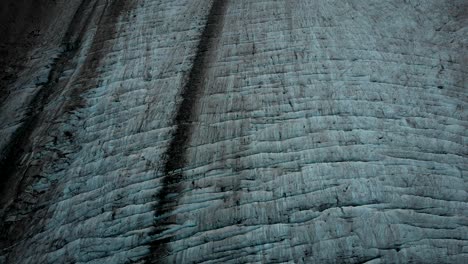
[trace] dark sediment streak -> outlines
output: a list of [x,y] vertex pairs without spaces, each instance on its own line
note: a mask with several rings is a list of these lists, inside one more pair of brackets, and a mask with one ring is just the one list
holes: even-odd
[[118,24],[120,18],[126,21],[128,20],[128,11],[134,7],[137,1],[119,0],[114,0],[109,3],[106,2],[106,6],[103,11],[104,13],[99,20],[98,24],[98,28],[87,56],[78,81],[78,88],[72,90],[70,97],[72,98],[65,106],[65,111],[70,112],[83,106],[84,102],[80,95],[98,86],[99,82],[99,68],[102,60],[111,50],[113,42],[118,36],[119,32],[117,22]]
[[[25,166],[21,161],[24,155],[30,152],[32,147],[31,137],[38,127],[42,124],[44,117],[44,110],[47,105],[54,97],[60,88],[59,79],[69,62],[77,53],[83,37],[96,7],[94,3],[93,9],[89,16],[85,16],[85,11],[92,4],[92,0],[84,0],[77,9],[69,25],[62,41],[62,45],[64,50],[53,63],[46,83],[43,83],[30,103],[24,119],[19,128],[15,131],[10,140],[3,150],[0,160],[0,205],[3,215],[0,215],[0,249],[5,249],[23,236],[26,226],[33,225],[37,227],[36,223],[29,222],[29,217],[22,218],[23,220],[16,222],[10,222],[4,221],[8,214],[8,210],[15,207],[21,207],[26,208],[26,206],[18,204],[18,200],[23,184],[33,179],[25,179]],[[15,203],[10,206],[7,202],[10,199],[15,199]]]
[[165,154],[164,177],[162,180],[162,188],[156,196],[158,202],[155,208],[155,220],[154,224],[155,230],[152,235],[156,237],[151,244],[151,252],[147,259],[147,263],[159,263],[164,260],[168,252],[167,246],[171,239],[171,236],[161,237],[162,233],[167,230],[170,225],[174,223],[174,217],[167,217],[177,206],[181,189],[181,182],[183,178],[182,170],[186,163],[186,149],[191,137],[192,129],[192,123],[195,119],[194,112],[204,87],[204,82],[209,62],[209,57],[214,46],[217,36],[222,32],[223,21],[228,1],[224,0],[214,0],[212,5],[196,51],[196,55],[186,83],[181,92],[182,101],[179,106],[174,121],[176,128],[168,148]]
[[[87,31],[90,25],[94,21],[94,17],[98,16],[97,27],[90,49],[78,77],[79,84],[69,91],[70,97],[61,108],[58,115],[67,115],[83,105],[82,94],[88,90],[94,88],[98,82],[98,69],[102,60],[112,47],[111,41],[117,37],[119,20],[124,12],[128,11],[134,5],[135,1],[119,0],[108,1],[94,0],[83,0],[75,13],[62,42],[63,51],[53,63],[47,82],[43,84],[29,105],[26,117],[19,128],[15,132],[0,157],[1,184],[0,191],[0,201],[6,200],[7,195],[19,196],[26,185],[35,179],[23,174],[29,162],[22,162],[23,157],[29,153],[33,146],[31,140],[33,134],[43,123],[52,123],[57,116],[48,115],[46,108],[66,86],[60,79],[66,69],[73,68],[78,69],[76,63],[76,57],[79,53]],[[0,248],[8,248],[4,245],[12,244],[27,232],[35,232],[25,226],[31,225],[34,230],[40,228],[37,224],[28,222],[33,213],[20,222],[0,222]],[[96,14],[97,6],[102,2],[106,3],[102,13]],[[40,194],[44,197],[49,193],[56,193],[54,189],[49,189],[46,194]],[[17,206],[22,201],[16,201],[13,205]],[[43,162],[50,162],[47,158],[43,157]],[[6,205],[0,204],[0,209]],[[37,210],[30,210],[38,213],[38,207]],[[1,218],[7,217],[5,213]]]
[[[73,63],[73,59],[78,55],[84,36],[95,12],[97,5],[101,1],[83,0],[78,8],[69,26],[62,42],[64,50],[54,62],[46,83],[41,84],[41,87],[32,100],[22,124],[15,132],[1,154],[0,161],[0,171],[2,171],[0,179],[1,186],[11,189],[13,188],[9,182],[11,178],[18,174],[21,166],[20,160],[31,148],[30,138],[37,127],[41,125],[45,108],[64,87],[58,81],[67,67],[76,67]],[[129,10],[132,5],[125,0],[115,0],[107,4],[99,21],[97,30],[90,50],[90,54],[86,59],[83,67],[83,71],[78,79],[82,80],[82,85],[71,91],[71,99],[65,105],[65,112],[69,112],[80,107],[83,103],[80,96],[86,91],[96,86],[97,80],[97,70],[102,59],[109,50],[111,46],[106,41],[114,38],[117,32],[116,25],[123,11]],[[85,16],[85,10],[91,7],[93,9],[88,16]],[[0,188],[0,193],[5,194],[3,188]]]
[[[60,76],[63,72],[65,67],[70,60],[75,56],[77,52],[86,28],[86,24],[90,19],[86,19],[85,24],[80,31],[79,26],[83,17],[86,9],[90,5],[91,0],[84,0],[77,9],[65,35],[62,45],[66,48],[54,62],[46,83],[43,83],[41,88],[36,94],[29,105],[28,110],[21,126],[17,129],[4,149],[0,159],[0,168],[1,174],[0,181],[2,184],[0,190],[2,196],[6,193],[5,188],[12,189],[16,188],[10,184],[10,179],[16,174],[20,165],[20,160],[30,146],[30,137],[39,124],[40,117],[45,107],[50,101],[52,96],[57,90]],[[77,39],[73,39],[75,35]]]

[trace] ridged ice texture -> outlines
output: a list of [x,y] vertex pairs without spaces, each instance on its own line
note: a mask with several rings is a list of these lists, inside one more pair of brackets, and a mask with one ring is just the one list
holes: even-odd
[[[176,129],[175,116],[184,109],[181,92],[189,77],[212,1],[176,0],[140,1],[121,17],[96,75],[97,85],[80,95],[85,101],[84,105],[55,122],[49,134],[58,136],[58,142],[36,146],[32,164],[48,161],[31,190],[47,192],[53,184],[54,194],[34,211],[25,213],[18,209],[8,210],[9,221],[20,226],[20,219],[26,214],[37,227],[24,229],[24,238],[13,242],[0,259],[13,263],[124,263],[137,260],[159,263],[462,263],[468,262],[467,136],[468,119],[467,66],[467,4],[462,1],[421,0],[417,1],[341,0],[321,1],[229,0],[221,19],[214,19],[223,26],[217,36],[201,40],[210,41],[207,59],[203,61],[202,82],[191,116],[189,144],[183,147],[185,161],[177,191],[166,196],[177,201],[177,207],[163,215],[155,215],[155,209],[161,202],[156,198],[163,188],[167,150]],[[151,241],[167,241],[165,252],[151,253]],[[161,233],[153,233],[161,218],[170,218],[172,223]],[[83,64],[90,50],[85,41],[77,60]],[[76,75],[68,89],[81,85],[88,77]],[[65,158],[47,158],[55,154]]]
[[[124,263],[144,257],[149,251],[149,234],[153,226],[155,197],[160,175],[158,168],[172,131],[171,123],[178,101],[177,96],[191,64],[208,9],[198,1],[180,0],[176,1],[134,1],[135,6],[122,14],[114,26],[117,32],[107,35],[95,36],[100,32],[96,25],[101,21],[106,21],[106,12],[116,1],[88,1],[90,7],[96,5],[88,31],[76,58],[68,62],[62,75],[66,87],[57,100],[50,102],[46,110],[55,118],[51,121],[46,117],[46,123],[37,130],[45,130],[43,138],[38,138],[29,162],[32,167],[39,166],[44,168],[34,176],[39,179],[18,198],[6,214],[6,222],[14,227],[12,234],[20,233],[23,238],[7,242],[9,246],[1,250],[0,263],[13,263]],[[97,84],[80,95],[86,102],[71,112],[67,112],[68,106],[74,98],[73,94],[90,84]],[[95,73],[89,73],[89,58],[106,51]]]
[[467,42],[466,5],[453,6],[447,1],[339,1],[232,1],[228,4],[223,30],[215,47],[197,112],[198,116],[188,154],[182,198],[174,213],[177,224],[165,234],[173,237],[168,256],[169,262],[188,263],[286,263],[409,263],[462,263],[468,260],[467,177],[467,127],[466,46]]

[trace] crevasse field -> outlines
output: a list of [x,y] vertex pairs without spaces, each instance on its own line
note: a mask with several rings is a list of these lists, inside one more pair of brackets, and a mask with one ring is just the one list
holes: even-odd
[[5,44],[11,60],[24,66],[10,67],[8,72],[16,71],[16,77],[1,88],[0,113],[1,188],[0,201],[0,263],[418,263],[468,263],[468,111],[468,3],[463,0],[133,0],[58,0],[41,15],[48,18],[28,26],[39,30],[31,47],[15,54],[16,44]]

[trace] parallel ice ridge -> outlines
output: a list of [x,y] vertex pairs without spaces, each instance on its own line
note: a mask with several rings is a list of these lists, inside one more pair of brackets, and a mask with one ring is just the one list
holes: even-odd
[[[171,217],[175,224],[159,235],[171,238],[164,255],[157,261],[175,263],[460,263],[468,261],[467,136],[468,119],[467,66],[467,5],[464,0],[321,1],[229,0],[224,16],[222,32],[214,42],[196,109],[181,185],[177,208],[166,216],[153,215],[158,201],[155,197],[162,187],[164,155],[174,130],[174,118],[181,102],[180,91],[185,84],[212,1],[192,0],[140,0],[120,17],[105,56],[97,70],[95,87],[81,94],[85,104],[52,120],[46,138],[38,138],[29,164],[41,164],[43,168],[33,186],[20,195],[18,204],[31,203],[32,211],[13,207],[7,213],[8,221],[25,236],[0,252],[0,263],[127,263],[142,260],[151,253],[148,244],[154,241],[154,218]],[[93,28],[73,64],[82,65],[92,53]],[[65,71],[64,78],[70,78],[67,89],[77,89],[87,82],[84,76]],[[65,92],[58,102],[50,105],[47,112],[70,99]],[[98,11],[104,9],[106,1],[98,1]]]
[[[77,65],[78,70],[72,69],[63,73],[63,79],[67,80],[67,89],[57,102],[52,102],[47,110],[58,116],[47,129],[47,137],[39,139],[30,163],[43,165],[45,169],[36,176],[39,180],[21,196],[15,204],[31,203],[32,209],[10,209],[6,219],[17,229],[23,229],[26,236],[4,250],[3,260],[9,263],[123,263],[144,257],[148,252],[149,233],[152,227],[154,216],[153,207],[158,186],[158,167],[167,142],[170,138],[172,118],[177,104],[177,94],[191,63],[208,8],[203,1],[180,0],[176,1],[136,1],[135,6],[122,16],[115,26],[117,33],[108,36],[94,36],[95,28],[91,28],[88,39],[84,41],[78,57],[69,65]],[[95,86],[80,95],[86,100],[83,105],[72,112],[53,113],[69,103],[74,91],[81,89],[90,83],[85,73],[87,59],[102,50],[92,50],[96,37],[111,44],[111,48],[104,44],[106,54],[97,69]],[[105,20],[101,15],[114,2],[96,1],[97,5],[96,21]],[[52,187],[56,193],[49,193]]]
[[172,237],[168,258],[169,262],[186,263],[286,263],[364,263],[462,263],[468,259],[467,183],[467,144],[466,25],[452,21],[456,9],[438,1],[305,1],[229,1],[223,31],[216,46],[199,106],[185,173],[185,181],[178,207],[173,213],[177,224],[163,235]]

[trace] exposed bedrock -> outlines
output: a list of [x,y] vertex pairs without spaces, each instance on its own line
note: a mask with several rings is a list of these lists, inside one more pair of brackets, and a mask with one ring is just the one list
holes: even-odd
[[467,192],[468,150],[468,92],[467,88],[468,4],[463,0],[295,0],[135,0],[3,1],[0,5],[0,192],[0,263],[436,263],[468,263],[468,199]]

